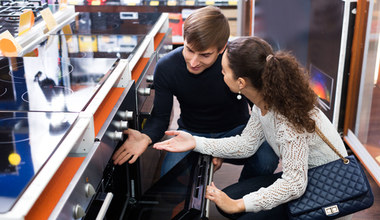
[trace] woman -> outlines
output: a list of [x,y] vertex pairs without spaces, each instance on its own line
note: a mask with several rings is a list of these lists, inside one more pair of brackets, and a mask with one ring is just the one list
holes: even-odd
[[238,93],[238,99],[242,94],[255,104],[252,109],[250,120],[241,135],[222,139],[210,139],[192,136],[187,133],[179,131],[167,131],[166,135],[175,135],[176,137],[154,145],[155,149],[177,152],[193,150],[216,157],[229,158],[241,158],[248,157],[255,153],[260,145],[266,140],[281,159],[282,167],[282,173],[252,178],[235,184],[221,191],[212,183],[207,189],[206,198],[214,201],[223,214],[230,218],[249,219],[286,219],[286,203],[301,196],[305,191],[307,184],[307,169],[324,164],[339,158],[315,132],[317,126],[342,155],[347,156],[345,147],[337,131],[325,115],[315,106],[317,97],[309,85],[307,76],[295,58],[288,53],[279,51],[274,53],[268,43],[258,37],[243,37],[229,43],[223,56],[222,61],[224,80],[232,92]]

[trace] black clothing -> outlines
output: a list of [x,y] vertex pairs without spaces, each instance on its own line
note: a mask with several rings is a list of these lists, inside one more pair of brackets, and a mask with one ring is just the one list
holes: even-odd
[[180,107],[181,112],[178,121],[179,127],[193,132],[202,133],[210,133],[227,131],[236,127],[239,125],[246,124],[249,118],[248,104],[246,99],[237,100],[236,94],[231,92],[229,88],[225,83],[221,71],[221,63],[222,55],[219,55],[214,64],[199,74],[193,74],[188,71],[186,67],[186,63],[182,54],[183,47],[179,47],[169,53],[158,61],[154,75],[154,85],[155,93],[154,106],[151,116],[144,126],[142,132],[148,135],[154,143],[160,140],[163,136],[169,125],[173,102],[173,95],[177,97]]

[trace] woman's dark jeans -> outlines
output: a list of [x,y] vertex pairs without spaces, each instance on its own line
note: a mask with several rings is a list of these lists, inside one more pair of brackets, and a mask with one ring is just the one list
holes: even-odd
[[[279,178],[280,178],[282,173],[276,173],[276,174],[264,176],[259,176],[244,180],[229,186],[222,190],[227,194],[227,195],[233,199],[239,199],[248,194],[254,192],[258,190],[262,187],[266,187],[272,184]],[[256,213],[251,212],[247,212],[235,214],[227,214],[225,213],[217,207],[218,211],[225,217],[230,219],[249,220],[253,220],[266,219],[270,220],[274,219],[279,220],[288,219],[287,215],[287,211],[286,204],[282,204],[270,210],[261,211]]]
[[[259,148],[254,155],[248,158],[242,159],[225,159],[224,162],[231,163],[237,165],[244,165],[240,176],[239,181],[253,177],[257,176],[268,175],[273,174],[278,166],[279,160],[278,156],[276,155],[270,145],[265,141]],[[187,152],[176,153],[168,152],[166,154],[163,163],[161,167],[161,177],[166,173],[188,154],[190,151]],[[229,137],[241,134],[245,127],[245,125],[241,125],[229,131],[217,133],[200,133],[190,132],[183,129],[179,129],[187,132],[193,135],[198,136],[209,138],[218,138]]]

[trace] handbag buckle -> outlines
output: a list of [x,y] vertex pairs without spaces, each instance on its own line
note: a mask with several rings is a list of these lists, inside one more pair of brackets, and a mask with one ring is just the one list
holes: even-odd
[[331,206],[324,208],[324,211],[327,216],[335,215],[335,214],[339,213],[339,210],[337,205],[332,205],[334,206]]

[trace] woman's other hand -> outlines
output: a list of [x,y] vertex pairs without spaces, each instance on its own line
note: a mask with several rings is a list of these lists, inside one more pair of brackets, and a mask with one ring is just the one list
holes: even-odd
[[194,149],[196,144],[194,137],[190,134],[186,132],[182,131],[166,131],[165,134],[169,136],[176,136],[172,138],[165,141],[159,142],[153,145],[153,148],[160,150],[163,150],[171,152],[184,152],[189,151]]
[[206,195],[206,199],[208,199],[212,201],[222,210],[226,213],[228,214],[232,214],[236,213],[245,212],[245,207],[243,199],[239,199],[235,200],[230,198],[227,194],[220,190],[215,186],[213,182],[212,181],[211,185],[207,186]]
[[224,159],[222,158],[214,157],[212,160],[212,162],[214,166],[214,170],[213,170],[214,172],[220,169],[222,165]]

